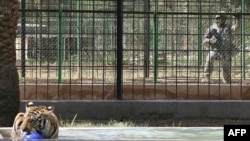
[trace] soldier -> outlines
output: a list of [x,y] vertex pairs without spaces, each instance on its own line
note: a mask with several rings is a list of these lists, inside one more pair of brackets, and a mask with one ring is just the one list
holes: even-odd
[[240,16],[236,15],[235,16],[236,21],[234,25],[227,24],[226,22],[227,16],[226,16],[224,11],[221,11],[215,16],[216,22],[208,28],[206,32],[204,37],[203,44],[207,47],[209,47],[209,52],[207,56],[204,71],[205,77],[205,81],[208,82],[210,81],[210,77],[212,73],[213,69],[213,65],[216,59],[220,61],[220,66],[222,67],[223,79],[223,83],[230,83],[231,81],[231,59],[237,50],[236,46],[232,42],[232,38],[231,34],[232,32],[236,32],[239,28],[240,22]]

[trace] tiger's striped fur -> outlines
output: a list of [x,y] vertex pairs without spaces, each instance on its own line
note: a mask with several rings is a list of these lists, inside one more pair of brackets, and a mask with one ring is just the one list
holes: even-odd
[[30,133],[35,132],[42,134],[45,139],[56,139],[58,138],[59,128],[59,124],[58,119],[54,113],[53,114],[54,107],[52,106],[45,106],[41,105],[37,106],[32,103],[34,102],[30,102],[26,104],[26,109],[25,113],[18,113],[15,118],[13,125],[13,128],[14,138],[21,138],[26,134]]

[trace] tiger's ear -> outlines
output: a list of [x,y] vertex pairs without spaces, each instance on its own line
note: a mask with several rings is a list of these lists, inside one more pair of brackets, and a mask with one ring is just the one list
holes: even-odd
[[34,103],[31,101],[30,101],[26,103],[26,111],[27,111],[29,107],[34,106]]
[[35,105],[34,104],[32,101],[28,101],[30,102],[26,103],[26,107],[31,106]]
[[48,115],[52,114],[54,110],[54,106],[47,106],[45,111],[43,113],[44,115]]
[[54,110],[54,106],[47,106],[48,113],[49,112],[53,112]]

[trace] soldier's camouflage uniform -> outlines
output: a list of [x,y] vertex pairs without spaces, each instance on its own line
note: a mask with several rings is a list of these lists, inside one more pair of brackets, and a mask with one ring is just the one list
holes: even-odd
[[216,60],[220,60],[220,67],[222,68],[223,78],[224,78],[223,82],[226,83],[230,83],[231,81],[231,60],[234,55],[238,52],[238,48],[233,43],[232,31],[233,32],[234,32],[238,29],[238,25],[232,25],[225,23],[221,26],[220,27],[215,23],[209,27],[206,32],[204,38],[208,38],[212,40],[212,38],[215,38],[217,42],[209,44],[210,46],[210,50],[207,56],[204,70],[205,76],[205,77],[210,78],[211,75],[213,70],[213,65],[215,61]]

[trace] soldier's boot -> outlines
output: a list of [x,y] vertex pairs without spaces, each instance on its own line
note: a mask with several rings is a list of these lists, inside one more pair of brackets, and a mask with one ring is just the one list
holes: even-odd
[[210,82],[210,74],[209,73],[205,73],[205,78],[204,76],[203,82]]
[[230,84],[231,82],[231,75],[229,74],[223,74],[223,78],[222,82],[225,84]]
[[[223,80],[221,81],[225,84],[227,84],[231,83],[231,72],[230,68],[231,70],[230,65],[225,66],[227,65],[223,66],[222,72],[223,76]],[[228,66],[230,67],[227,67]]]

